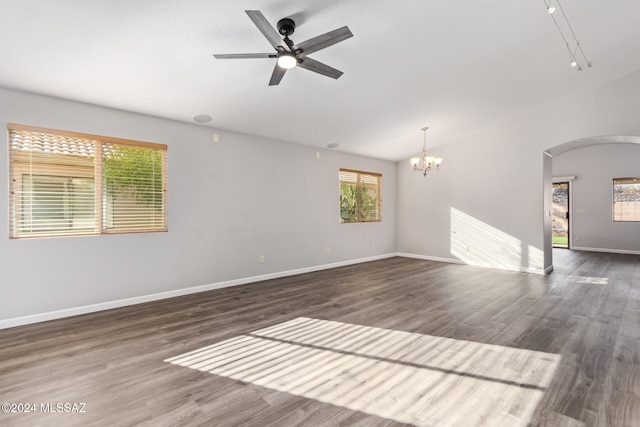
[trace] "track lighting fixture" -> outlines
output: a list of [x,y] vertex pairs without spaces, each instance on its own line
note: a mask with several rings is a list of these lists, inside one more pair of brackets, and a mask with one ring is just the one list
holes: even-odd
[[552,6],[552,0],[549,0],[549,3],[547,5],[547,9],[549,14],[553,14],[556,10],[556,7]]
[[[586,55],[569,21],[559,0],[543,0],[546,8],[568,50],[570,58],[570,64],[572,68],[576,68],[581,72],[583,69],[577,57],[578,54],[583,59],[586,66],[590,68],[592,66],[591,62],[587,59]],[[559,23],[555,17],[556,9],[559,9],[563,18]],[[568,40],[564,33],[570,34],[570,40]],[[555,1],[555,5],[551,4]]]

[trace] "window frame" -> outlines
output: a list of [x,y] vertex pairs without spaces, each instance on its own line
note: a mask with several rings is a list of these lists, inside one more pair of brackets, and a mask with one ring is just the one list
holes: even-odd
[[[342,202],[341,198],[339,204],[340,212],[339,219],[341,224],[365,223],[382,222],[382,173],[357,170],[353,169],[341,168],[339,170],[339,194],[342,199],[342,187],[343,182],[341,175],[343,172],[356,174],[356,208],[357,220],[344,220],[342,213]],[[376,180],[376,185],[375,185],[377,193],[376,206],[376,217],[373,219],[368,219],[362,216],[362,201],[361,197],[362,193],[361,182],[362,184],[361,175],[366,175]]]
[[[168,207],[167,198],[167,145],[155,143],[91,134],[10,123],[6,126],[8,130],[8,164],[9,186],[8,204],[9,216],[9,239],[24,239],[97,235],[143,233],[168,231],[167,211]],[[115,229],[108,229],[109,217],[103,199],[108,196],[107,184],[103,180],[103,171],[105,166],[103,160],[103,152],[107,146],[123,146],[157,150],[160,156],[161,167],[160,184],[160,213],[148,216],[160,219],[156,228],[155,223],[126,226]],[[32,177],[48,175],[54,179],[89,178],[93,179],[95,191],[92,201],[94,208],[94,226],[90,229],[53,229],[41,232],[24,232],[20,228],[18,216],[26,213],[21,205],[25,200],[21,194],[25,169]],[[45,153],[43,161],[38,164],[43,165],[34,172],[32,160],[27,163],[15,158],[21,150],[14,148],[16,144],[14,134],[37,133],[47,135],[41,139],[72,138],[93,145],[93,154],[87,160],[87,165],[83,165],[70,163],[66,166],[67,170],[55,171],[55,157],[69,154],[58,151],[45,151],[23,150],[31,156],[35,153]],[[55,148],[65,143],[55,141]],[[30,210],[27,215],[34,215]],[[155,157],[157,153],[150,154]]]
[[[616,185],[636,185],[640,188],[640,177],[621,177],[617,178],[612,178],[612,219],[614,223],[627,223],[640,222],[640,214],[637,212],[634,219],[626,219],[622,218],[622,208],[616,209],[616,203],[625,203],[621,201],[616,201],[616,193],[615,191]],[[617,215],[616,211],[618,210],[620,211],[620,219],[615,218]],[[631,182],[626,182],[616,183],[616,181],[633,181]],[[640,200],[633,202],[640,206]]]

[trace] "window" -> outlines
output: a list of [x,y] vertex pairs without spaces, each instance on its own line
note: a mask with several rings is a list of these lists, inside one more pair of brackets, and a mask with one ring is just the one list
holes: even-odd
[[354,170],[340,169],[339,173],[340,189],[340,223],[367,222],[372,222],[381,221],[381,179],[382,175],[377,173],[363,172]]
[[640,221],[640,178],[615,178],[613,181],[613,217],[614,221]]
[[9,124],[10,238],[16,238],[138,232],[166,231],[166,145],[135,141]]

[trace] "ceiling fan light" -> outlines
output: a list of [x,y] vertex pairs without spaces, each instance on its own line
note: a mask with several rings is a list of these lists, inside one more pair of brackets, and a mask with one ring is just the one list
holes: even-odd
[[280,67],[285,69],[289,69],[294,68],[297,64],[297,60],[296,58],[293,54],[287,53],[278,56],[277,62]]

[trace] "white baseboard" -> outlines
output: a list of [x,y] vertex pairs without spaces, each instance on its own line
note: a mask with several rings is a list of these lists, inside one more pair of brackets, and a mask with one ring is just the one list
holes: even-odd
[[615,249],[601,248],[597,248],[581,247],[573,246],[569,249],[574,250],[584,251],[597,252],[612,253],[621,254],[625,254],[640,255],[640,251],[636,250]]
[[300,274],[378,260],[397,256],[396,252],[376,256],[345,261],[279,272],[221,282],[199,286],[180,289],[147,295],[88,305],[8,319],[0,320],[0,330],[30,324],[90,313],[175,297],[222,288],[241,285]]

